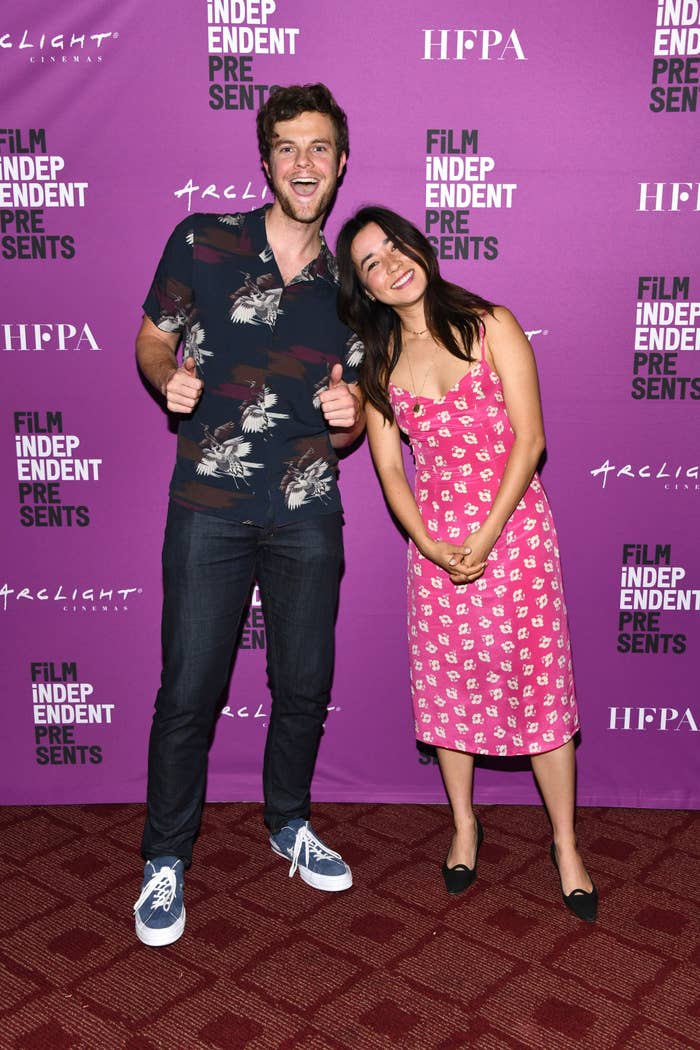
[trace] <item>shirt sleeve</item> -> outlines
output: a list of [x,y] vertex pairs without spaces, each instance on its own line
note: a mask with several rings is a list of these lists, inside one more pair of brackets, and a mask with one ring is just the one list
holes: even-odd
[[144,313],[161,329],[168,332],[181,332],[191,325],[195,308],[193,288],[193,249],[196,217],[192,215],[178,224],[168,240],[149,291],[143,304]]
[[348,329],[348,337],[346,341],[343,357],[343,380],[347,383],[357,383],[359,380],[359,369],[363,359],[365,351],[363,342],[355,333]]

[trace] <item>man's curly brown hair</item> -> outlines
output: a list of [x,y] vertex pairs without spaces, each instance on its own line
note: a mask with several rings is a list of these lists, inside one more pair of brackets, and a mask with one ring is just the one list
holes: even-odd
[[339,156],[344,152],[347,158],[349,151],[349,140],[346,114],[339,106],[326,86],[321,83],[274,88],[257,114],[257,135],[261,160],[265,163],[269,162],[275,126],[278,122],[291,120],[305,112],[318,112],[329,116],[333,125],[335,136],[335,145]]

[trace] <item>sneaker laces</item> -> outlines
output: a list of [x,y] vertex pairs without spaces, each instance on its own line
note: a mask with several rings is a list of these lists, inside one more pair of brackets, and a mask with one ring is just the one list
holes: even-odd
[[153,910],[162,907],[165,911],[169,911],[175,896],[177,883],[176,873],[171,866],[163,866],[155,873],[144,887],[134,906],[134,911],[138,910],[152,894],[154,898],[151,905]]
[[289,873],[290,879],[295,874],[302,849],[305,850],[305,861],[308,866],[309,853],[316,859],[323,860],[329,859],[343,861],[340,854],[327,848],[312,832],[307,820],[297,831],[292,856],[292,862]]

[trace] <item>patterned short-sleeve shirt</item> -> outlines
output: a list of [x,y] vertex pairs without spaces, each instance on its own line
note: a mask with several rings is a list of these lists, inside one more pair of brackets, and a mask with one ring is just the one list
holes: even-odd
[[342,363],[344,380],[355,383],[363,349],[361,341],[336,317],[337,271],[334,258],[323,240],[320,254],[285,286],[266,235],[264,207],[246,214],[192,214],[175,228],[168,242],[142,309],[161,330],[180,333],[183,356],[193,356],[205,388],[193,415],[181,417],[178,430],[177,457],[170,488],[171,500],[189,508],[256,525],[280,524],[341,510],[337,479],[337,460],[319,404],[319,393],[327,387],[332,365]]

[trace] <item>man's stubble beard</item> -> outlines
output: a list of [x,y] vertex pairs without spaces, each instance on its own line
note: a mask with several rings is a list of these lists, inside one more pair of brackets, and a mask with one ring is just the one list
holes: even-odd
[[274,180],[270,179],[272,189],[276,200],[284,214],[295,221],[306,224],[312,224],[324,217],[332,202],[337,189],[337,179],[327,189],[318,201],[313,211],[302,211],[299,215],[296,210],[297,201],[287,192],[285,187],[278,188]]

